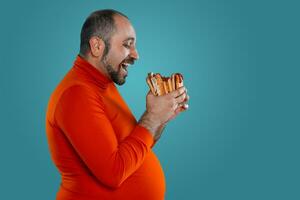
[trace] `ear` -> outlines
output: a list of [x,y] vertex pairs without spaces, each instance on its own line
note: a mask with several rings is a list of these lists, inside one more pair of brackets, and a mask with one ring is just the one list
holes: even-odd
[[91,37],[89,41],[90,47],[91,52],[92,56],[97,57],[102,57],[105,47],[105,45],[104,41],[100,38],[96,36],[92,36],[94,37]]

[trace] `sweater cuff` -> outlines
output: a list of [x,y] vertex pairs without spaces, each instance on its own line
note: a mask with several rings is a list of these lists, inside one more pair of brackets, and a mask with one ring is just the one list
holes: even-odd
[[154,138],[150,132],[149,131],[149,130],[144,127],[137,124],[132,134],[130,135],[133,137],[144,143],[148,148],[151,148],[154,144]]

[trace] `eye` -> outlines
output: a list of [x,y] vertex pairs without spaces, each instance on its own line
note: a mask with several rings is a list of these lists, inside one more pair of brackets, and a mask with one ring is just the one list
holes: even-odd
[[124,43],[123,46],[128,49],[130,49],[130,44]]

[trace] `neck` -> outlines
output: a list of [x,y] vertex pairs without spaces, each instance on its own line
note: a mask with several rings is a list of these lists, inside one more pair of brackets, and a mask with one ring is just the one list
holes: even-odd
[[110,77],[108,73],[107,72],[107,71],[101,61],[100,63],[98,62],[100,58],[99,57],[95,57],[91,55],[87,54],[88,55],[84,55],[81,53],[79,53],[80,58],[81,57],[89,63],[99,71],[103,74],[110,79]]

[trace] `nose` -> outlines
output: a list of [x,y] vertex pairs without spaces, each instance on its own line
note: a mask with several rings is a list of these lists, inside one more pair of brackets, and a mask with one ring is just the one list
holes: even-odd
[[139,55],[136,48],[132,48],[131,53],[130,51],[130,55],[133,59],[138,60],[139,59]]

